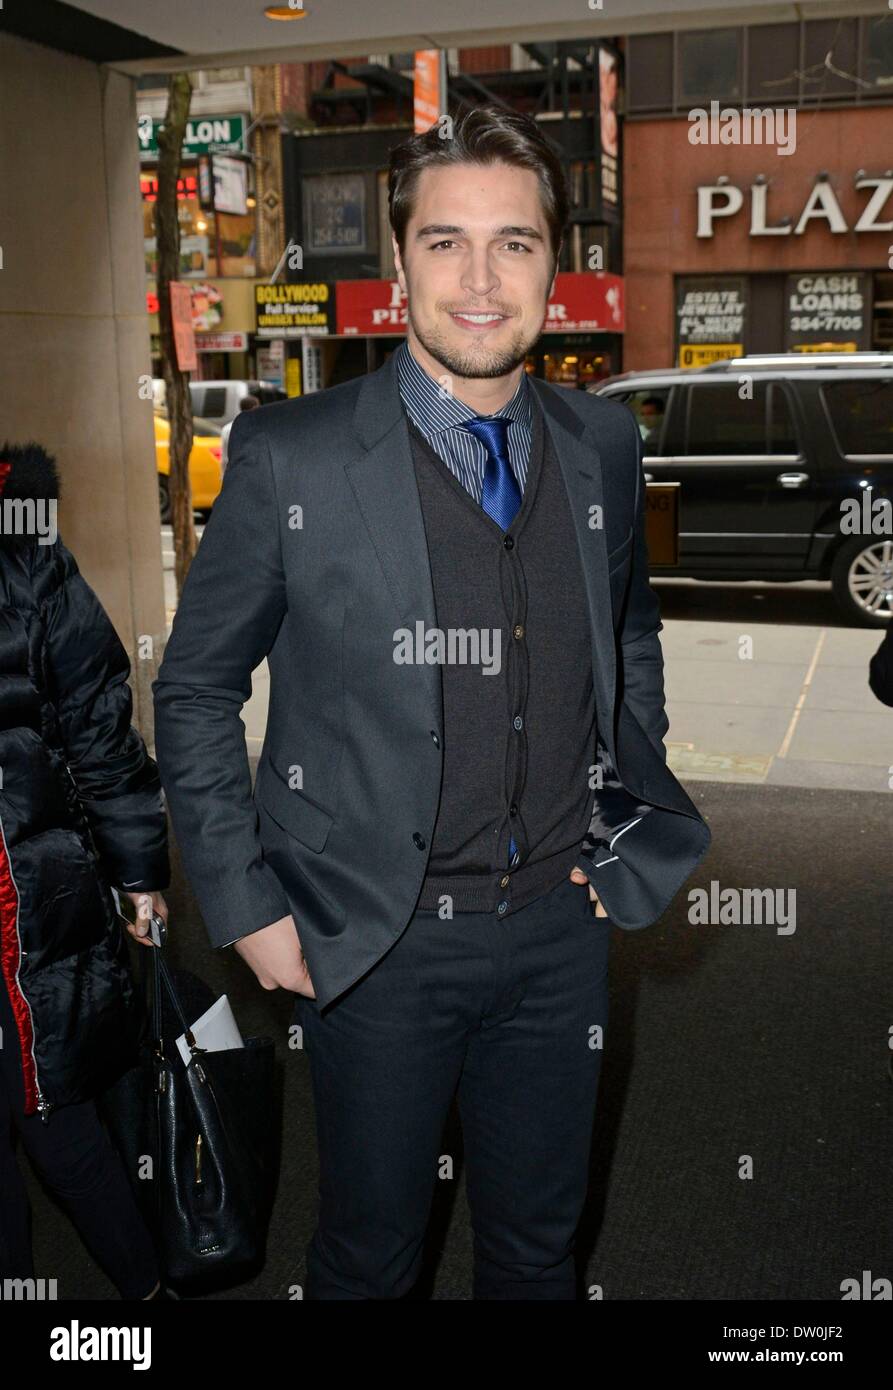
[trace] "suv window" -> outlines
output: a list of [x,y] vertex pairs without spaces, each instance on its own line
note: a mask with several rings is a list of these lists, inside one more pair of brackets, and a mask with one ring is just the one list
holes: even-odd
[[615,396],[630,408],[633,413],[644,444],[645,455],[657,455],[660,450],[661,437],[669,396],[669,388],[653,388],[639,390]]
[[695,384],[690,387],[687,438],[685,453],[689,455],[725,455],[762,454],[767,451],[767,398],[765,382],[755,382],[751,398],[741,399],[737,383]]
[[863,379],[830,383],[822,386],[822,393],[841,454],[846,455],[873,454],[893,455],[893,380]]
[[799,453],[799,446],[792,416],[789,396],[780,382],[772,382],[769,387],[769,428],[768,453],[778,455],[795,455]]

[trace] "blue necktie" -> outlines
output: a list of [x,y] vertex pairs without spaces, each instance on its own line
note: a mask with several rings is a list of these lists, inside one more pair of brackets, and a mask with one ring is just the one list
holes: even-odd
[[[510,421],[502,417],[489,418],[477,418],[465,423],[464,427],[482,443],[487,454],[481,503],[484,510],[500,527],[503,531],[507,531],[521,506],[521,493],[509,461],[507,445],[507,434]],[[511,836],[509,848],[509,866],[517,853],[516,843]]]
[[477,418],[466,422],[464,426],[484,447],[487,454],[481,503],[484,510],[500,527],[503,531],[507,531],[521,506],[521,493],[509,460],[507,445],[507,434],[510,421],[502,417],[489,418]]

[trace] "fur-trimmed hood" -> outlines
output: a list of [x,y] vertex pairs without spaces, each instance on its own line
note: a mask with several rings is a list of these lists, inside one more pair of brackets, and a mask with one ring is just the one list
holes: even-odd
[[34,532],[18,532],[6,523],[9,510],[4,504],[14,501],[25,502],[30,500],[36,504],[38,517],[42,518],[45,526],[47,516],[54,513],[59,494],[59,482],[55,459],[35,442],[19,445],[7,443],[0,446],[0,546],[7,546],[34,543]]

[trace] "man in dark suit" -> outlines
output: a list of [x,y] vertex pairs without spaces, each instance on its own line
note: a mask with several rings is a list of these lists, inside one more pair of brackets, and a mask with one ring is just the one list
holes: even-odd
[[[568,208],[560,163],[536,124],[519,114],[482,110],[408,141],[392,153],[389,192],[399,280],[408,300],[407,340],[383,369],[357,382],[237,417],[224,485],[187,580],[155,689],[157,756],[182,854],[214,946],[234,944],[264,987],[293,990],[314,1085],[321,1172],[319,1224],[308,1251],[308,1298],[397,1298],[417,1277],[435,1180],[451,1173],[440,1147],[449,1103],[458,1095],[475,1240],[475,1298],[574,1299],[573,1240],[582,1208],[607,1007],[606,970],[611,927],[641,928],[658,917],[709,845],[707,826],[668,768],[658,602],[648,584],[640,433],[626,407],[584,393],[568,394],[525,375],[525,358],[541,331]],[[263,658],[270,667],[270,712],[253,795],[240,711]]]

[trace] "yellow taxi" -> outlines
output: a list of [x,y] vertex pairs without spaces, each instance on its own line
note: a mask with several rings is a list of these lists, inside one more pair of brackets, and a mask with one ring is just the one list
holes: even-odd
[[[199,511],[210,511],[221,487],[221,444],[219,427],[196,416],[193,420],[193,442],[189,462],[189,470],[193,509]],[[170,467],[169,448],[170,425],[164,413],[157,410],[154,415],[155,443],[162,523],[169,523],[171,519],[169,480]]]

